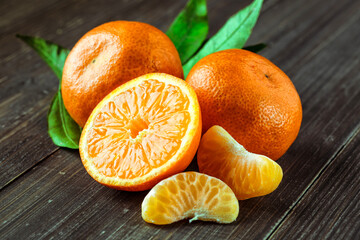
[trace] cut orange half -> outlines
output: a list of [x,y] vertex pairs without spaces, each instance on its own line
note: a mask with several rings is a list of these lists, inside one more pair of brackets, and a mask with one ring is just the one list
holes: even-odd
[[98,182],[112,188],[131,191],[139,191],[149,189],[161,180],[184,170],[190,163],[194,156],[200,141],[201,133],[201,118],[199,104],[195,93],[191,87],[183,80],[167,74],[159,73],[154,73],[141,76],[122,85],[105,97],[96,107],[88,119],[81,136],[79,148],[82,162],[88,173]]
[[162,181],[155,186],[146,196],[142,204],[142,217],[147,222],[159,225],[169,224],[183,219],[190,218],[190,222],[195,220],[212,221],[220,223],[230,223],[236,220],[239,212],[239,204],[234,193],[225,183],[218,179],[201,173],[193,172],[184,172],[173,176]]
[[204,173],[222,180],[232,189],[239,200],[266,195],[272,192],[277,188],[281,181],[283,176],[283,172],[279,164],[267,157],[263,155],[256,154],[249,152],[241,145],[223,128],[215,125],[208,130],[203,136],[201,140],[197,155],[197,160],[200,172]]

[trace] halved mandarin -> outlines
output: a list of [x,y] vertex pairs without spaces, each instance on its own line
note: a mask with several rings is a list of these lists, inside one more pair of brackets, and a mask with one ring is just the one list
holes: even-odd
[[200,172],[204,173],[222,180],[232,189],[239,200],[243,200],[254,197],[262,196],[273,192],[279,185],[283,176],[283,171],[279,164],[267,157],[263,155],[256,154],[249,152],[240,144],[222,127],[215,125],[210,128],[203,136],[201,140],[197,155],[197,160]]
[[96,106],[89,118],[82,132],[79,148],[83,164],[89,174],[98,182],[112,188],[131,191],[139,191],[149,189],[163,179],[184,170],[189,165],[195,154],[201,137],[201,119],[200,110],[196,95],[192,88],[183,80],[167,74],[159,73],[152,73],[140,77],[123,84],[108,95]]
[[201,173],[193,172],[186,172],[177,174],[162,181],[155,186],[146,196],[142,204],[142,217],[147,222],[159,225],[169,224],[184,219],[191,218],[190,222],[195,220],[212,221],[220,223],[230,223],[236,220],[239,212],[239,204],[234,193],[225,183],[218,179]]

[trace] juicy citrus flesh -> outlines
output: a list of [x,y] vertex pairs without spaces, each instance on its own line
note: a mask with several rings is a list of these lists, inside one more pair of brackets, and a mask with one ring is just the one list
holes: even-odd
[[200,140],[201,130],[200,110],[195,94],[191,88],[182,80],[166,74],[148,74],[131,81],[121,86],[108,95],[94,110],[83,130],[80,142],[80,154],[85,167],[92,177],[99,182],[114,188],[129,190],[143,190],[149,188],[165,177],[183,170],[187,167],[193,158]]
[[257,54],[242,49],[231,49],[214,53],[207,56],[194,65],[186,79],[188,83],[192,86],[197,94],[203,116],[203,134],[213,125],[219,125],[223,127],[241,144],[248,150],[255,153],[264,155],[274,160],[278,159],[287,151],[298,135],[302,119],[302,108],[300,98],[292,82],[285,73],[269,60]]
[[200,172],[213,176],[222,180],[233,190],[237,198],[240,200],[266,195],[274,191],[281,182],[283,175],[282,169],[276,162],[265,156],[252,153],[249,152],[233,138],[231,136],[226,130],[219,126],[213,126],[202,137],[197,155],[197,159]]
[[225,183],[218,179],[207,175],[195,172],[185,172],[177,174],[158,183],[146,196],[142,204],[142,217],[147,222],[160,225],[169,224],[184,219],[191,218],[190,222],[195,220],[212,221],[220,223],[230,223],[236,220],[239,212],[239,204],[233,192]]
[[168,37],[160,30],[148,24],[139,22],[127,21],[113,21],[101,25],[89,31],[78,41],[69,54],[65,63],[62,78],[62,95],[65,106],[72,118],[82,127],[85,125],[87,119],[97,104],[110,92],[122,84],[128,81],[145,74],[159,72],[166,73],[183,79],[183,72],[180,57],[174,45]]

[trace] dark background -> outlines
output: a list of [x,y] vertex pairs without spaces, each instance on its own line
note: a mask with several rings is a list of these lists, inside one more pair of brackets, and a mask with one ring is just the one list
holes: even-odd
[[[77,151],[57,148],[47,134],[46,114],[51,100],[57,89],[58,81],[52,72],[33,50],[14,37],[16,33],[39,36],[69,48],[85,33],[96,26],[111,20],[131,20],[149,23],[165,31],[177,14],[184,7],[186,1],[155,0],[101,1],[42,0],[32,1],[15,0],[0,2],[0,200],[0,239],[82,239],[86,238],[95,239],[227,239],[360,239],[360,147],[360,46],[360,1],[348,0],[265,0],[258,22],[247,45],[263,42],[270,46],[260,53],[271,60],[289,75],[298,91],[303,105],[303,122],[298,138],[288,151],[278,162],[283,168],[284,178],[278,189],[270,195],[240,202],[240,213],[237,221],[228,225],[223,225],[199,221],[189,224],[186,220],[167,226],[156,226],[145,223],[141,217],[141,203],[147,192],[133,193],[113,190],[102,186],[89,177],[82,165]],[[216,32],[230,16],[250,2],[237,0],[208,0],[210,27],[210,36]]]

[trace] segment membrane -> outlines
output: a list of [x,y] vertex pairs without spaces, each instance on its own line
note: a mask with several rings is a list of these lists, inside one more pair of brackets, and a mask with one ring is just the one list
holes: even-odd
[[156,122],[152,123],[149,129],[152,132],[158,134],[156,135],[167,137],[179,139],[184,137],[187,129],[187,127],[190,121],[190,115],[188,111],[183,111],[181,112],[177,112],[170,114],[167,116],[156,121]]
[[184,95],[181,91],[179,87],[171,85],[167,85],[162,92],[157,101],[152,108],[149,109],[148,117],[149,121],[153,122],[157,120],[158,119],[165,117],[169,114],[185,110],[187,110],[189,106],[189,101],[186,95]]
[[143,176],[148,173],[153,169],[163,165],[176,154],[180,147],[182,138],[185,136],[191,117],[188,111],[190,102],[187,96],[183,93],[179,87],[161,82],[156,80],[146,80],[140,84],[120,93],[104,105],[103,107],[94,118],[93,125],[88,134],[87,139],[87,143],[89,156],[100,173],[106,176],[126,179],[130,179]]
[[155,168],[160,166],[167,162],[171,157],[175,155],[181,144],[181,139],[167,138],[159,136],[153,133],[148,133],[142,140],[142,144],[144,149],[147,156],[147,158],[151,166],[151,168]]
[[159,224],[166,224],[187,218],[193,218],[189,221],[198,220],[206,220],[222,222],[231,222],[236,219],[238,212],[238,202],[232,190],[225,184],[219,180],[213,178],[199,173],[188,172],[175,175],[163,181],[152,189],[145,199],[143,205],[145,209],[147,221]]

